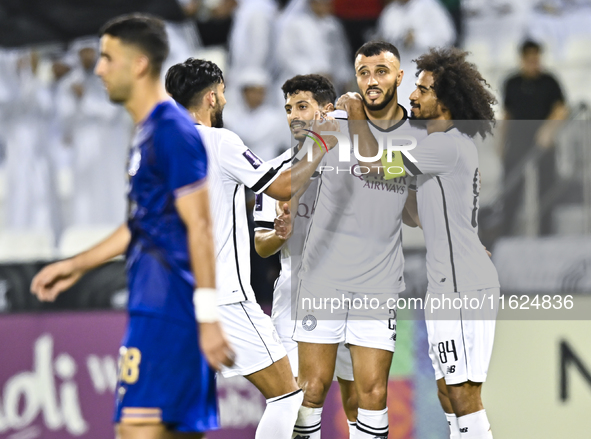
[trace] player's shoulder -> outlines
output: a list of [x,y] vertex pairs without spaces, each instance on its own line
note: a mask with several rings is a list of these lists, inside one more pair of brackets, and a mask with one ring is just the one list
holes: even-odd
[[453,128],[445,131],[439,132],[434,132],[426,136],[420,143],[420,145],[427,146],[431,146],[439,148],[449,146],[456,146],[459,142],[463,142],[468,138],[461,133],[457,128],[453,127]]
[[155,136],[156,143],[165,142],[166,144],[175,143],[183,143],[183,139],[191,143],[200,142],[200,138],[194,127],[194,123],[187,112],[183,109],[178,107],[175,102],[166,101],[159,104],[153,112],[150,117],[151,122],[154,126]]
[[220,144],[223,143],[244,144],[243,143],[239,136],[235,133],[229,129],[223,128],[210,127],[202,125],[197,125],[197,130],[204,138],[208,139]]
[[193,124],[188,113],[184,108],[180,107],[173,101],[169,100],[159,103],[150,116],[158,125],[163,126],[177,125],[184,126],[192,126]]

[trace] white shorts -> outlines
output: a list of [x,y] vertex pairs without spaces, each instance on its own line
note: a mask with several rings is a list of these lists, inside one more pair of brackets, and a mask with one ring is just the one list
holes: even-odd
[[[463,293],[451,293],[445,294],[427,293],[425,313],[430,356],[437,380],[444,378],[447,385],[459,384],[468,381],[481,383],[485,382],[493,348],[496,317],[498,311],[499,287]],[[457,310],[448,308],[443,310],[428,311],[428,303],[434,298],[439,299],[441,304],[444,297],[454,299],[460,298],[465,303],[470,303],[471,298],[475,304],[477,298],[482,304],[482,298],[486,297],[485,306],[481,309],[462,308]],[[491,303],[495,305],[491,309]]]
[[[385,350],[394,352],[396,337],[396,311],[395,307],[397,294],[389,293],[356,293],[300,282],[293,339],[300,342],[327,344],[345,343],[345,344]],[[330,309],[330,301],[333,297],[337,299],[343,304],[337,309]],[[327,298],[329,308],[320,306]],[[304,307],[311,304],[311,307]]]
[[282,344],[269,316],[264,313],[258,303],[250,301],[244,301],[237,303],[218,306],[222,327],[236,355],[235,364],[231,367],[222,366],[221,374],[226,378],[239,375],[246,376],[261,370],[286,356],[286,350]]

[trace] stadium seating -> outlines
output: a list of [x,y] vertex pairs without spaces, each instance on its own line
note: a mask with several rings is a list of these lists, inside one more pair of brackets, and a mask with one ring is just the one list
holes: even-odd
[[54,258],[54,235],[49,231],[40,231],[13,229],[5,229],[0,232],[0,262],[16,262],[46,260]]

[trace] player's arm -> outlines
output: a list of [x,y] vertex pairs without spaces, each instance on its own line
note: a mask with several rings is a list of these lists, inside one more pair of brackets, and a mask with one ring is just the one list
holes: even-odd
[[41,301],[54,301],[59,294],[73,286],[86,272],[124,253],[128,247],[131,237],[127,224],[123,224],[108,237],[104,240],[90,249],[75,256],[49,265],[45,267],[33,278],[30,289]]
[[[310,185],[311,181],[310,179],[292,199],[287,202],[283,202],[273,203],[273,212],[277,213],[274,205],[279,204],[280,210],[277,215],[273,220],[273,229],[268,228],[264,229],[255,230],[255,249],[259,256],[266,258],[278,252],[291,236],[293,229],[293,221],[292,206],[296,206],[296,214],[300,199]],[[267,211],[268,221],[271,220],[269,208],[264,202],[264,197],[260,195],[261,211]],[[255,219],[255,224],[258,224],[257,217],[260,212],[254,211]]]
[[[280,201],[288,201],[309,184],[310,179],[316,170],[326,152],[325,149],[317,148],[312,148],[312,160],[303,159],[279,175],[267,188],[264,193],[271,197]],[[315,117],[315,122],[312,127],[312,131],[319,133],[323,131],[339,131],[339,126],[334,118],[316,112]],[[324,137],[329,150],[336,146],[337,140],[333,135]]]
[[410,227],[422,227],[418,214],[418,210],[416,194],[416,190],[409,190],[406,202],[403,210],[402,217],[403,223]]
[[280,202],[282,213],[275,218],[272,229],[259,230],[255,231],[255,250],[260,257],[266,258],[278,252],[292,235],[291,207],[293,199],[287,202]]
[[221,363],[229,367],[233,362],[233,356],[230,346],[223,333],[219,320],[217,309],[217,296],[215,280],[215,255],[207,186],[204,185],[192,192],[176,198],[175,207],[187,229],[188,245],[192,270],[195,276],[198,287],[195,291],[194,298],[196,316],[199,323],[200,345],[207,360],[214,369],[219,370]]
[[[379,147],[378,143],[370,129],[361,96],[357,93],[350,92],[340,97],[337,103],[337,109],[342,109],[348,112],[348,126],[352,142],[356,134],[358,138],[359,152],[362,157],[375,157],[379,151]],[[370,162],[359,160],[359,165],[368,167],[371,174],[380,174],[383,167],[381,160]]]

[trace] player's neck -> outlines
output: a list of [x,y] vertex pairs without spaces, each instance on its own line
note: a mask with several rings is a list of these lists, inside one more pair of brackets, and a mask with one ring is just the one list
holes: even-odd
[[131,96],[124,105],[126,109],[130,114],[135,124],[139,123],[148,117],[156,105],[166,100],[170,99],[159,79],[155,80],[151,80],[146,78],[143,84],[137,84],[133,91]]
[[395,95],[391,102],[384,109],[377,111],[372,111],[365,107],[365,111],[368,118],[373,124],[383,129],[387,129],[399,122],[404,116],[404,111],[402,107],[398,105],[396,95]]
[[434,119],[427,121],[427,131],[429,135],[436,132],[444,132],[450,129],[454,125],[453,120],[444,118],[443,119],[443,115],[441,118]]
[[192,107],[188,110],[191,116],[195,123],[205,126],[210,127],[212,126],[211,115],[207,108],[198,108]]

